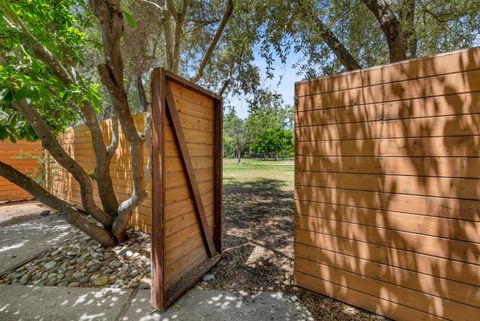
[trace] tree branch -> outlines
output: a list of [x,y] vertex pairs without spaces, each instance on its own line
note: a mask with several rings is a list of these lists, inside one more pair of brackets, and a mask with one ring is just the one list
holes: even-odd
[[402,0],[400,4],[399,17],[404,27],[403,27],[406,46],[406,50],[409,58],[415,58],[417,55],[418,40],[417,38],[415,26],[415,14],[416,0]]
[[12,103],[12,107],[23,115],[40,139],[44,148],[52,155],[52,157],[76,179],[80,185],[82,204],[85,210],[105,226],[110,226],[112,222],[112,218],[96,206],[93,197],[93,186],[90,178],[83,168],[65,151],[56,139],[52,132],[35,107],[28,105],[22,101],[20,102]]
[[[79,109],[91,134],[96,160],[96,176],[100,198],[104,209],[110,216],[116,216],[118,205],[118,201],[114,192],[113,185],[109,171],[110,164],[107,160],[107,152],[102,131],[98,122],[94,108],[86,99],[79,107]],[[15,16],[11,17],[18,24],[17,28],[22,35],[22,39],[24,46],[28,47],[38,59],[45,63],[50,69],[60,80],[66,87],[76,83],[76,79],[68,73],[67,69],[58,58],[37,40],[28,30],[21,20]]]
[[62,216],[68,222],[83,232],[100,242],[104,246],[111,246],[115,244],[114,240],[108,231],[92,222],[89,222],[86,217],[81,216],[79,212],[72,206],[66,202],[56,197],[30,178],[6,163],[0,161],[0,175],[2,176],[11,182],[23,188],[41,202],[63,214]]
[[144,88],[141,74],[136,76],[136,87],[140,104],[140,111],[143,112],[147,112],[148,108],[148,102],[147,97],[145,92],[145,88]]
[[129,105],[123,82],[124,72],[124,68],[121,50],[121,44],[120,39],[123,32],[123,17],[120,5],[120,0],[90,0],[89,3],[92,10],[99,20],[101,28],[104,53],[106,63],[98,66],[98,71],[102,82],[108,90],[115,111],[125,136],[130,145],[131,167],[133,182],[133,190],[129,198],[120,203],[118,210],[118,215],[113,224],[113,233],[118,240],[122,241],[127,238],[126,231],[126,227],[132,214],[132,210],[145,199],[146,195],[143,166],[144,162],[143,150],[144,140],[138,133]]
[[334,53],[337,58],[348,71],[362,69],[362,67],[359,63],[351,54],[348,50],[340,41],[335,35],[322,21],[317,15],[316,11],[308,0],[296,0],[297,8],[301,14],[305,15],[309,15],[312,20],[316,23],[320,36],[323,40]]
[[214,50],[233,12],[234,8],[233,0],[227,0],[226,8],[224,14],[220,23],[210,43],[208,48],[203,57],[196,74],[192,79],[193,82],[198,82],[203,75],[205,67],[207,66],[211,59]]
[[390,62],[395,62],[407,59],[405,39],[402,26],[400,22],[394,14],[386,0],[362,0],[363,2],[375,16],[386,38],[389,51]]
[[[188,9],[188,0],[183,0],[182,7],[181,11],[174,15],[175,21],[175,33],[174,38],[173,59],[173,63],[171,71],[175,73],[179,73],[180,54],[181,44],[183,36],[183,30],[185,19],[186,14]],[[167,0],[167,4],[172,0]]]

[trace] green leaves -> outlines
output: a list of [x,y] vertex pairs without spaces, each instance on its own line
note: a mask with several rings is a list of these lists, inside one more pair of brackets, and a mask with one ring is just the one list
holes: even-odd
[[127,21],[127,22],[131,28],[136,28],[137,26],[137,22],[133,15],[128,12],[127,10],[123,10],[122,12]]

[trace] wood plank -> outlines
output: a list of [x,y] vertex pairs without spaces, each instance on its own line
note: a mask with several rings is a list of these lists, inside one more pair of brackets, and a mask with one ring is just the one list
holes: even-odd
[[[195,129],[183,129],[186,140],[189,144],[196,144],[208,146],[213,146],[213,133],[211,132],[200,131]],[[166,141],[174,142],[175,140],[174,136],[172,132],[172,128],[166,125],[165,130],[165,137]]]
[[223,199],[223,121],[223,109],[222,100],[216,98],[214,106],[215,110],[214,112],[215,116],[214,120],[215,124],[214,139],[214,144],[215,148],[214,155],[214,193],[215,197],[214,202],[214,213],[213,232],[215,245],[218,253],[221,255],[224,249],[224,220],[222,203]]
[[151,303],[154,310],[162,310],[166,308],[165,303],[165,295],[166,291],[165,286],[165,251],[164,218],[165,196],[163,174],[165,169],[164,154],[164,142],[163,137],[164,133],[163,118],[165,117],[164,96],[164,90],[165,86],[163,69],[155,68],[152,73],[151,89],[152,95],[152,155],[157,155],[157,157],[152,157],[152,198],[155,202],[155,206],[152,206],[151,267],[152,271],[151,276]]
[[[165,230],[164,232],[166,236],[172,235],[173,234],[191,225],[197,224],[196,214],[194,210],[189,212],[179,215],[167,221],[165,226]],[[213,206],[211,206],[207,209],[206,207],[206,217],[209,222],[212,222],[213,218]]]
[[429,313],[441,318],[445,318],[451,320],[475,320],[475,317],[480,313],[480,309],[474,307],[440,298],[423,293],[392,285],[388,283],[368,278],[364,276],[342,270],[337,268],[333,268],[327,265],[312,262],[299,259],[296,263],[295,270],[308,275],[319,276],[323,279],[331,282],[337,284],[393,302],[411,307],[426,313]]
[[305,245],[339,253],[357,258],[392,266],[455,281],[473,285],[477,287],[480,286],[480,278],[478,265],[428,255],[369,243],[325,234],[318,234],[313,237],[311,232],[296,229],[295,234],[295,243]]
[[366,156],[385,157],[389,156],[402,157],[480,157],[480,136],[468,136],[466,137],[442,137],[420,138],[404,138],[382,139],[346,140],[335,142],[326,142],[322,141],[316,142],[298,142],[297,147],[297,155],[320,156],[326,155],[333,156]]
[[[197,170],[214,167],[213,166],[212,158],[207,156],[206,157],[200,156],[196,156],[198,157],[192,157],[192,165],[194,170]],[[182,164],[179,157],[166,157],[165,162],[167,169],[166,168],[167,173],[173,172],[177,172],[182,170]]]
[[422,118],[416,119],[392,120],[385,121],[339,124],[315,126],[296,126],[295,134],[296,132],[297,141],[328,141],[354,139],[375,139],[388,138],[421,137],[469,136],[480,133],[480,115],[460,115]]
[[[344,222],[348,222],[391,229],[401,231],[466,241],[480,243],[480,222],[465,221],[455,218],[451,219],[390,211],[339,205],[304,201],[296,201],[296,214],[306,217],[310,220],[314,221],[318,218],[324,218]],[[311,222],[315,226],[321,222]]]
[[390,284],[430,294],[442,298],[457,302],[466,302],[476,307],[480,307],[480,288],[462,283],[436,277],[399,268],[385,264],[380,264],[370,261],[330,251],[299,244],[297,243],[295,247],[295,256],[308,262],[325,264],[334,267],[353,273],[366,276],[366,277],[386,282]]
[[390,211],[423,215],[467,220],[476,222],[480,221],[480,202],[472,200],[460,200],[448,198],[427,197],[412,195],[396,194],[337,189],[317,187],[303,187],[297,186],[295,189],[295,199],[323,203],[335,204],[366,208],[387,210]]
[[343,91],[339,91],[300,97],[297,97],[297,107],[300,111],[324,108],[330,108],[371,103],[376,103],[426,97],[440,96],[463,93],[480,91],[480,69],[457,73],[434,76],[435,77],[416,79],[377,85],[355,88]]
[[[178,187],[179,186],[187,185],[187,180],[183,172],[176,172],[172,173],[166,173],[165,177],[166,179],[166,188]],[[199,183],[208,182],[213,182],[213,168],[204,169],[195,171],[195,174]]]
[[427,177],[396,175],[381,175],[366,174],[362,175],[346,173],[312,172],[296,171],[295,184],[301,186],[324,187],[365,191],[370,191],[415,195],[442,197],[447,197],[459,199],[471,199],[480,200],[480,180],[476,179],[449,178],[439,177]]
[[[182,279],[190,279],[193,271],[204,262],[208,260],[208,257],[205,253],[205,248],[198,248],[193,250],[192,254],[183,257],[176,262],[178,266],[172,268],[172,274],[167,276],[167,292],[170,293],[173,287],[176,283]],[[181,270],[177,269],[180,265]]]
[[213,120],[213,99],[197,92],[195,92],[181,85],[174,82],[169,82],[170,89],[174,98],[180,98],[185,100],[191,103],[199,105],[206,108],[204,110],[208,110],[212,116]]
[[[213,164],[213,162],[214,146],[212,145],[197,143],[186,143],[187,146],[191,152],[191,157],[210,157]],[[165,157],[178,157],[179,153],[174,142],[166,141],[165,146]]]
[[391,102],[382,102],[344,107],[335,108],[317,109],[305,111],[296,110],[295,115],[295,123],[299,126],[306,126],[355,123],[407,119],[459,115],[475,115],[480,113],[480,93],[462,93],[450,95],[423,98],[408,99]]
[[437,317],[430,314],[413,309],[407,306],[403,305],[376,297],[363,292],[360,292],[338,284],[327,281],[296,271],[295,274],[295,279],[298,285],[316,292],[332,297],[349,304],[362,307],[367,310],[401,321],[421,320],[438,321],[445,321],[446,319]]
[[296,96],[310,95],[316,93],[336,91],[360,87],[366,84],[377,85],[398,81],[428,77],[462,71],[467,71],[479,68],[480,64],[480,48],[474,48],[457,51],[454,51],[439,55],[433,56],[391,64],[345,73],[323,78],[298,82],[295,85]]
[[372,244],[386,246],[428,255],[436,256],[469,263],[480,265],[478,258],[480,254],[480,244],[470,242],[434,237],[421,234],[417,234],[395,230],[357,224],[353,223],[330,220],[321,218],[311,219],[307,217],[297,216],[297,227],[296,228],[310,233],[310,238],[316,238],[320,234],[333,235],[353,240],[367,242]]
[[189,151],[187,146],[185,137],[182,128],[171,90],[168,83],[166,85],[166,100],[167,116],[168,116],[173,129],[173,133],[175,136],[178,149],[180,152],[181,158],[187,175],[186,175],[189,185],[188,185],[194,201],[194,207],[198,215],[198,218],[200,222],[203,237],[204,237],[210,256],[211,257],[215,256],[216,251],[205,214],[202,200],[192,164],[191,164]]
[[411,157],[407,158],[397,157],[382,157],[368,156],[364,157],[318,156],[296,156],[295,167],[298,171],[320,172],[341,173],[374,174],[394,175],[392,174],[417,176],[440,177],[475,178],[480,178],[480,158],[452,157],[445,158],[423,157]]

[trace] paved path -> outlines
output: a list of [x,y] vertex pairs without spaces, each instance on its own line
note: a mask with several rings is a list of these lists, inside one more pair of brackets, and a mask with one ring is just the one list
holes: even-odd
[[[75,229],[55,215],[50,215],[45,217],[40,217],[15,224],[4,226],[0,226],[0,274],[22,262],[31,258],[41,252],[66,240]],[[0,206],[0,211],[3,209]]]
[[232,321],[275,320],[296,321],[312,319],[303,305],[278,293],[263,293],[256,296],[251,296],[241,299],[225,292],[193,289],[176,302],[165,313],[152,313],[150,309],[150,290],[76,288],[54,287],[14,286],[4,285],[0,287],[0,320],[4,321],[17,320],[82,320],[115,321],[220,321],[227,320]]

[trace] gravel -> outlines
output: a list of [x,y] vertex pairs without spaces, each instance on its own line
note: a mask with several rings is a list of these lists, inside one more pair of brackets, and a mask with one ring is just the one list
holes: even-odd
[[79,233],[58,247],[49,250],[28,263],[4,275],[0,280],[0,284],[40,285],[53,286],[85,287],[146,288],[150,288],[150,235],[141,232],[129,230],[129,239],[126,243],[110,248],[104,248],[84,234]]

